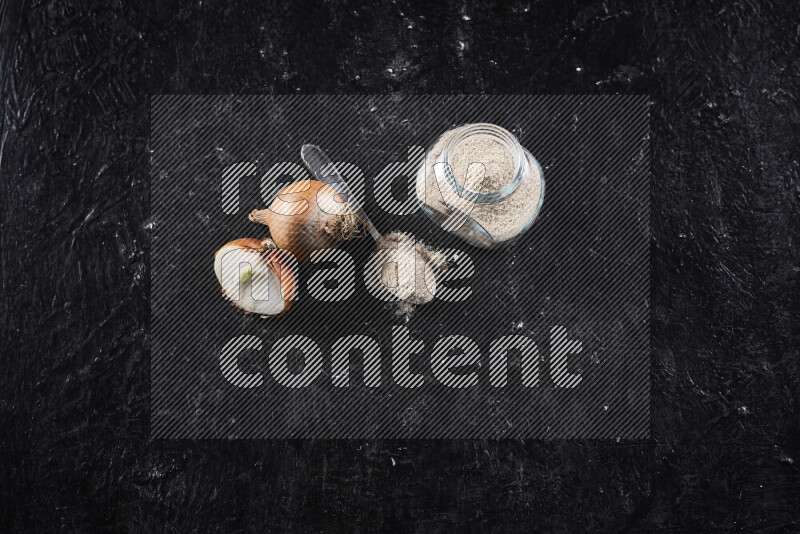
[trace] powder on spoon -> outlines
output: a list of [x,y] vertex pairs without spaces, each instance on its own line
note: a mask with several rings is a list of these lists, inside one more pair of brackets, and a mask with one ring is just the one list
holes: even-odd
[[447,269],[447,262],[442,254],[431,249],[408,234],[393,232],[379,238],[375,252],[366,265],[366,282],[375,294],[390,295],[399,300],[397,304],[398,311],[406,314],[413,310],[414,305],[424,304],[432,300],[436,292],[436,274]]

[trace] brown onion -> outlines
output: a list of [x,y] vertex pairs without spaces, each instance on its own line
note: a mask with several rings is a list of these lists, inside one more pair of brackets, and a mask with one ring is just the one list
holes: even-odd
[[[260,240],[251,238],[245,238],[232,241],[226,244],[215,253],[214,264],[215,274],[222,287],[223,296],[246,314],[257,314],[262,318],[275,317],[285,314],[291,307],[296,291],[296,269],[290,256],[280,249],[269,239]],[[250,265],[245,268],[242,264]]]
[[287,185],[280,191],[268,209],[252,211],[249,216],[250,221],[267,225],[272,239],[279,248],[292,253],[301,262],[309,261],[311,253],[317,250],[336,248],[343,240],[360,236],[360,221],[344,201],[340,194],[331,185],[315,180],[304,180]]

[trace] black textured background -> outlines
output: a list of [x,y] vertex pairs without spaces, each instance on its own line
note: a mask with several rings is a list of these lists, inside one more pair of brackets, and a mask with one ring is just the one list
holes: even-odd
[[[570,532],[585,530],[797,530],[799,441],[797,320],[799,131],[800,5],[796,2],[548,2],[442,3],[436,7],[389,2],[251,5],[206,0],[192,3],[83,2],[7,0],[0,4],[0,76],[4,109],[0,145],[2,220],[2,347],[0,396],[1,516],[5,531],[324,531],[544,530]],[[148,230],[148,96],[155,93],[296,93],[644,93],[652,95],[653,164],[652,317],[652,439],[649,443],[480,441],[330,441],[154,442],[149,440]]]

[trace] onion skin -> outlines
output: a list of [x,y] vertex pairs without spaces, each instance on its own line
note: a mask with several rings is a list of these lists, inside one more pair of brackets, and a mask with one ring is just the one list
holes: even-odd
[[215,259],[220,252],[226,247],[247,248],[252,248],[258,250],[265,251],[270,248],[268,241],[268,239],[260,240],[253,238],[238,238],[227,243],[217,251],[215,253]]
[[[224,251],[225,253],[237,249],[243,249],[254,254],[258,254],[263,262],[272,272],[279,281],[281,289],[281,294],[283,301],[283,308],[280,313],[268,315],[259,314],[260,318],[267,318],[280,317],[286,314],[292,306],[296,292],[297,276],[294,261],[289,254],[277,248],[274,242],[268,238],[261,240],[253,238],[240,238],[227,243],[217,251],[214,256],[216,273],[217,268],[216,262],[219,255]],[[235,308],[242,310],[247,316],[255,313],[239,306],[236,301],[228,295],[223,286],[222,291],[223,295]],[[219,280],[220,274],[216,274]]]
[[343,240],[356,236],[357,230],[356,218],[348,209],[339,193],[330,185],[317,180],[304,180],[287,185],[280,191],[268,209],[252,211],[249,216],[250,221],[268,226],[271,238],[279,248],[293,254],[298,261],[307,262],[314,251],[338,247]]

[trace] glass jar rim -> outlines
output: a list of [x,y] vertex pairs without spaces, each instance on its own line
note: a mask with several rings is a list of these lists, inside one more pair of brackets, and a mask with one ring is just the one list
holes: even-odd
[[[513,134],[504,128],[490,123],[472,123],[458,127],[455,134],[444,147],[438,161],[445,164],[441,170],[445,181],[451,189],[463,199],[480,204],[491,204],[504,199],[516,191],[522,180],[524,172],[524,167],[527,161],[523,148]],[[511,181],[498,190],[487,192],[475,191],[461,184],[456,180],[449,162],[449,156],[459,144],[469,137],[482,136],[489,137],[502,146],[508,149],[514,159],[514,175]]]

